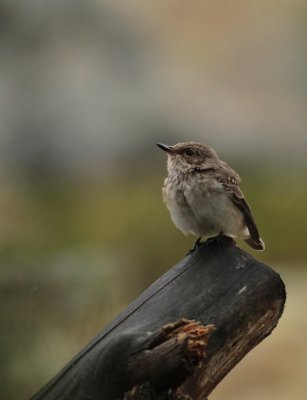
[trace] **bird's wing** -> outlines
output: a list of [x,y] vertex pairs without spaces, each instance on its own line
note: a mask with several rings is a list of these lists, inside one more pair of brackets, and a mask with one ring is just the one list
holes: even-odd
[[[252,215],[250,208],[246,200],[243,195],[239,196],[236,192],[232,192],[232,199],[234,204],[242,211],[244,218],[244,220],[249,231],[252,240],[253,240],[258,243],[260,242],[260,238],[257,226]],[[241,193],[240,189],[239,190]]]
[[215,170],[215,175],[216,179],[222,183],[225,190],[229,192],[231,200],[237,208],[239,208],[243,215],[245,223],[249,231],[252,240],[259,244],[260,238],[257,226],[252,215],[251,210],[244,196],[239,187],[240,178],[237,173],[231,169],[228,165],[224,166],[224,165]]

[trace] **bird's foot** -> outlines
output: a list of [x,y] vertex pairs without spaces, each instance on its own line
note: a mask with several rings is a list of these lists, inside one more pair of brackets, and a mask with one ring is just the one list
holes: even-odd
[[187,255],[186,253],[187,256],[191,254],[200,246],[201,242],[201,240],[202,236],[200,236],[195,242],[194,247],[188,251]]
[[206,245],[218,244],[222,241],[222,237],[224,236],[223,232],[220,232],[217,236],[211,237],[207,239],[205,243],[206,243]]

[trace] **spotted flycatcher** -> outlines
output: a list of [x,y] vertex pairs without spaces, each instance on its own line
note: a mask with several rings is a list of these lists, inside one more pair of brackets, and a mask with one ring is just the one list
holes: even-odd
[[185,234],[191,233],[198,236],[208,238],[224,235],[236,238],[243,238],[254,250],[264,250],[265,246],[260,236],[249,206],[239,187],[240,177],[229,165],[219,159],[215,151],[208,146],[192,142],[187,142],[170,146],[163,144],[157,144],[161,149],[167,152],[168,157],[167,164],[168,175],[162,189],[164,201],[169,211],[174,224]]

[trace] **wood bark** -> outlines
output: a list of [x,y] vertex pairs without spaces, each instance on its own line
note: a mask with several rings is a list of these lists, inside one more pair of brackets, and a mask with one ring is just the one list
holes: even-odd
[[68,365],[34,396],[33,400],[154,400],[179,399],[204,400],[229,371],[254,347],[273,331],[282,313],[285,300],[285,288],[280,276],[270,268],[236,246],[231,239],[224,237],[220,241],[201,244],[189,255],[160,278],[132,303],[76,356]]

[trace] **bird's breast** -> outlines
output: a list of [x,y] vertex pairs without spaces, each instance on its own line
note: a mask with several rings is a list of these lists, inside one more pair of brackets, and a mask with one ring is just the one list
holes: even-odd
[[170,213],[172,219],[174,223],[179,229],[185,233],[190,233],[199,234],[199,230],[197,222],[193,213],[186,199],[185,194],[186,185],[180,177],[168,177],[165,181],[162,192],[163,194],[164,201]]

